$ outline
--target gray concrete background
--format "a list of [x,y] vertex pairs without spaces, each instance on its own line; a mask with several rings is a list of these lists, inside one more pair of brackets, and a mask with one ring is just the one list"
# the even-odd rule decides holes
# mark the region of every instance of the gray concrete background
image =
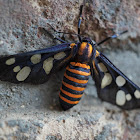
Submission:
[[[129,139],[140,140],[140,110],[124,111],[114,106],[107,103],[101,102],[96,93],[96,89],[94,85],[94,81],[90,78],[85,94],[79,104],[70,110],[65,112],[61,110],[58,99],[59,89],[60,88],[64,70],[62,70],[51,77],[47,83],[40,85],[18,84],[20,85],[0,81],[0,140],[35,140],[33,139],[42,140],[104,140],[106,139],[111,140],[125,140]],[[56,29],[67,32],[76,33],[79,10],[82,0],[57,0],[59,1],[51,0],[0,0],[0,55],[7,55],[34,50],[47,47],[58,44],[59,42],[53,40],[52,35],[56,35],[46,23],[53,25]],[[90,0],[84,9],[83,21],[81,27],[81,31],[84,36],[89,36],[98,42],[107,36],[123,30],[128,29],[128,33],[118,38],[108,42],[99,47],[99,50],[103,52],[115,65],[133,81],[140,86],[140,16],[140,2],[137,0],[114,0]],[[69,42],[78,40],[75,36],[69,35],[63,37]]]

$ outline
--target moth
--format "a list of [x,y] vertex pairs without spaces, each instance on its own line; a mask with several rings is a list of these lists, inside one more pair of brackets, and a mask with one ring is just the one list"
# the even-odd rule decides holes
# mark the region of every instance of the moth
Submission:
[[87,85],[90,74],[95,82],[97,90],[98,95],[101,100],[105,101],[118,106],[119,107],[128,110],[133,109],[140,108],[140,88],[135,84],[128,78],[117,68],[112,63],[107,57],[96,49],[97,46],[103,43],[111,38],[115,38],[127,31],[122,32],[122,33],[111,36],[98,43],[95,42],[91,39],[87,37],[81,37],[80,32],[80,27],[82,19],[82,15],[83,5],[81,5],[80,10],[78,25],[78,34],[79,42],[75,43],[69,43],[59,38],[55,38],[62,42],[62,44],[47,48],[39,50],[23,53],[7,56],[0,56],[0,80],[5,81],[11,82],[16,84],[21,83],[42,84],[49,80],[50,76],[57,71],[62,67],[67,66],[64,75],[61,88],[60,89],[59,97],[61,106],[63,110],[67,110],[79,103],[80,100]]

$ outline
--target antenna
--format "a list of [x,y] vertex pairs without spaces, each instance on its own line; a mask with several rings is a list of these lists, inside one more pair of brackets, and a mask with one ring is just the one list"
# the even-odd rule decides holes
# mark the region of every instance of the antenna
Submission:
[[96,44],[99,45],[100,45],[105,42],[109,40],[110,39],[116,38],[121,35],[128,32],[128,30],[126,30],[122,32],[121,33],[115,34],[106,38],[98,43]]

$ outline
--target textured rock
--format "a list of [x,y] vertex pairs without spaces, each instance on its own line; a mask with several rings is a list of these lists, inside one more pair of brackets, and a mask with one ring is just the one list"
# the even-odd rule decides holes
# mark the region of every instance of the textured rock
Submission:
[[[47,83],[37,86],[26,84],[20,84],[18,85],[0,81],[0,140],[12,139],[23,140],[31,139],[44,140],[78,140],[76,139],[85,140],[124,139],[132,139],[136,140],[140,139],[140,115],[139,110],[128,111],[124,111],[114,106],[107,103],[101,102],[96,93],[94,82],[90,79],[84,96],[79,104],[70,110],[65,112],[60,109],[58,98],[59,88],[60,88],[64,70],[53,75]],[[29,0],[18,0],[0,0],[0,55],[12,54],[34,50],[47,47],[60,43],[53,39],[53,35],[59,35],[54,33],[47,23],[50,24],[58,30],[73,33],[77,33],[77,25],[79,10],[82,0],[61,0],[57,1],[53,0]],[[139,70],[140,66],[140,16],[139,0],[124,0],[120,1],[106,0],[90,0],[84,9],[83,14],[83,21],[81,27],[81,33],[85,36],[89,36],[98,42],[107,36],[123,30],[128,29],[128,33],[116,39],[109,41],[98,48],[105,53],[107,57],[131,79],[137,84],[140,85],[140,74]],[[65,35],[59,34],[65,39],[69,41],[77,41],[77,37],[70,35]]]

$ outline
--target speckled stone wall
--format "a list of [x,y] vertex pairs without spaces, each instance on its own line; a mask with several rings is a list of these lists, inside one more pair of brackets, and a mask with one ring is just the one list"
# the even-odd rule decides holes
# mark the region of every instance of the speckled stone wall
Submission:
[[[140,110],[124,111],[110,104],[103,102],[97,97],[95,85],[91,78],[88,83],[88,86],[80,103],[71,109],[65,112],[61,110],[59,103],[58,96],[64,70],[62,70],[51,77],[47,83],[40,85],[20,84],[18,85],[0,81],[0,140],[35,140],[33,139],[42,140],[103,140],[107,139],[112,140],[129,139],[140,140]],[[58,36],[50,27],[47,23],[51,24],[55,29],[72,33],[77,33],[77,26],[79,10],[82,0],[12,0],[0,0],[0,55],[7,55],[39,49],[52,46],[61,43],[53,39],[54,36]],[[118,38],[109,41],[98,47],[98,50],[102,51],[110,60],[132,80],[138,85],[140,86],[140,19],[140,2],[136,0],[88,0],[88,4],[84,7],[83,16],[83,21],[81,27],[81,34],[85,36],[89,36],[97,42],[98,42],[108,36],[127,29],[129,32]],[[79,40],[74,35],[65,35],[59,34],[62,38],[71,42]]]

